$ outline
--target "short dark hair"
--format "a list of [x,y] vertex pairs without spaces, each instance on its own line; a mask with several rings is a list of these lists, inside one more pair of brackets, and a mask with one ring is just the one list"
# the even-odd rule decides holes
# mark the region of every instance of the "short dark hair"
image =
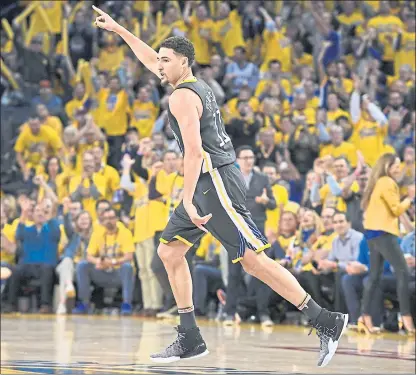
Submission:
[[188,61],[188,66],[192,65],[195,59],[195,52],[194,47],[191,41],[184,37],[180,36],[174,36],[166,39],[161,43],[160,48],[164,48],[171,49],[177,54],[183,55],[183,56],[187,57]]
[[179,155],[176,151],[172,150],[167,150],[165,151],[164,151],[162,156],[162,160],[164,160],[165,156],[168,154],[173,154],[177,157],[179,157]]
[[236,46],[234,49],[235,51],[238,50],[243,54],[246,54],[246,50],[245,47],[241,46]]
[[343,215],[345,218],[347,222],[351,222],[351,220],[348,214],[346,214],[348,213],[343,211],[337,210],[335,210],[335,212],[333,216],[333,218],[337,215]]
[[273,64],[279,64],[281,68],[281,64],[282,65],[280,60],[276,59],[272,59],[274,60],[270,60],[268,64],[269,69]]
[[239,158],[242,151],[249,150],[253,152],[254,152],[253,148],[252,147],[247,145],[245,145],[238,147],[236,150],[236,157]]
[[101,199],[97,201],[95,207],[97,211],[98,206],[102,203],[105,203],[109,205],[110,206],[111,206],[110,202],[108,200],[104,199]]
[[263,171],[265,167],[270,167],[275,169],[276,173],[280,172],[279,171],[279,169],[277,165],[277,164],[271,161],[266,161],[262,167],[262,169]]
[[137,133],[139,136],[139,132],[137,128],[135,127],[129,127],[126,132],[126,134],[129,133]]

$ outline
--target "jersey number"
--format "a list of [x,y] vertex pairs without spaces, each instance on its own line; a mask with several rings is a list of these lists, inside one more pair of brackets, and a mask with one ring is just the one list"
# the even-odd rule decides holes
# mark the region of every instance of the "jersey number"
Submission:
[[[231,141],[230,137],[226,134],[225,130],[222,127],[222,122],[220,110],[217,110],[217,111],[213,113],[213,117],[217,134],[219,139],[220,139],[220,147],[223,147],[226,143]],[[217,119],[218,116],[218,121]]]

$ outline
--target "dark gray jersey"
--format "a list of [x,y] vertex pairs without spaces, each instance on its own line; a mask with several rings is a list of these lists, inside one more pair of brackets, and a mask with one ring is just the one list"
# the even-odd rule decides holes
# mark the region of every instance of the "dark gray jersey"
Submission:
[[[234,163],[236,158],[232,143],[226,132],[220,110],[216,102],[212,89],[203,81],[199,79],[193,78],[178,85],[176,89],[185,88],[192,90],[200,97],[203,105],[203,112],[200,121],[200,132],[202,140],[202,145],[204,153],[203,173],[208,172],[215,168],[217,168]],[[175,137],[183,154],[184,152],[184,145],[179,126],[177,121],[168,108],[168,118]],[[184,103],[184,110],[187,110],[187,103]]]

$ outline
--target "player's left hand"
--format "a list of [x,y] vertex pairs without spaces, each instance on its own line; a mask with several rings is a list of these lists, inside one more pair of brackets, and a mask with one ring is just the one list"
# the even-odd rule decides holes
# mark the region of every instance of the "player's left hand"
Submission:
[[192,204],[185,206],[185,209],[190,218],[191,221],[200,229],[206,233],[208,233],[208,230],[203,226],[211,219],[212,215],[211,213],[202,217],[198,214],[196,207]]

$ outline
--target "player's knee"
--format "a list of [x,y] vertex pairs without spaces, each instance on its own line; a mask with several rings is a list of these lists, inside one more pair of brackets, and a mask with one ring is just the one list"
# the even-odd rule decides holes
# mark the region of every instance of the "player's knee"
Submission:
[[246,273],[256,277],[259,271],[262,267],[261,265],[260,258],[254,251],[248,250],[247,250],[241,262],[242,266]]
[[161,243],[158,247],[157,253],[161,260],[165,265],[168,264],[172,264],[179,260],[184,255],[182,253],[172,246],[165,244]]

